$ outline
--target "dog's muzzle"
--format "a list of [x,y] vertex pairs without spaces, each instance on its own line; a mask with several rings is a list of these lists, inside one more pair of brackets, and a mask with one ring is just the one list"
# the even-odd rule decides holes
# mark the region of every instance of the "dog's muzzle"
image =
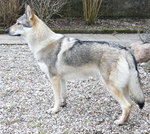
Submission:
[[5,33],[7,33],[12,36],[21,36],[21,34],[16,34],[14,35],[10,34],[10,29],[9,28],[5,30]]

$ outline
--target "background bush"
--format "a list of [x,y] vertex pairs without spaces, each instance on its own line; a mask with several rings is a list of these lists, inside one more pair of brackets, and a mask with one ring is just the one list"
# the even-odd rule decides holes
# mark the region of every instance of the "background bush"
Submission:
[[15,22],[18,17],[21,10],[24,4],[24,2],[22,2],[19,0],[0,0],[0,18],[1,22],[0,22],[3,27],[8,27],[10,25]]
[[50,19],[54,14],[58,14],[59,12],[62,8],[67,2],[67,0],[30,0],[31,5],[33,9],[39,18],[41,19],[46,23],[48,23]]
[[[5,28],[13,24],[22,12],[24,12],[24,8],[25,2],[24,0],[0,0],[0,26]],[[37,15],[40,18],[46,23],[48,23],[50,19],[54,14],[58,14],[59,12],[62,8],[67,2],[67,0],[27,0],[28,4],[32,7],[34,11]]]
[[82,0],[83,2],[83,11],[86,24],[90,25],[93,24],[94,24],[96,18],[99,12],[100,7],[102,2],[102,0]]

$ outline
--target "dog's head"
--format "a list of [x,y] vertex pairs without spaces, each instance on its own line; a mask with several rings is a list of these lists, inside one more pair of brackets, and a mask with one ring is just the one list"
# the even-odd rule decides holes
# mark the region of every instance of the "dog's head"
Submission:
[[26,34],[27,30],[29,32],[30,29],[35,25],[36,21],[36,17],[29,5],[27,5],[26,8],[25,12],[22,16],[17,19],[16,23],[7,29],[6,28],[6,33],[9,33],[10,35],[17,36]]

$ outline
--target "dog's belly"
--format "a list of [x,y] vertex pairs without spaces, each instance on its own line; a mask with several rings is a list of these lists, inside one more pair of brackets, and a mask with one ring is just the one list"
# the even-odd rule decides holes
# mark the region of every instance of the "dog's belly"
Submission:
[[64,69],[62,75],[63,79],[68,80],[79,80],[88,79],[88,77],[96,77],[100,75],[100,72],[97,66],[95,65],[86,65],[88,66],[76,67],[65,67],[65,69],[63,68],[61,69]]
[[[63,79],[68,80],[81,80],[88,79],[88,77],[95,77],[100,76],[100,71],[96,64],[89,64],[87,65],[86,65],[79,67],[68,66],[64,65],[58,67],[60,68],[57,68],[57,72],[58,71],[56,75],[60,75]],[[39,62],[38,63],[39,65],[41,70],[46,74],[49,75],[50,73],[48,67],[45,63]]]

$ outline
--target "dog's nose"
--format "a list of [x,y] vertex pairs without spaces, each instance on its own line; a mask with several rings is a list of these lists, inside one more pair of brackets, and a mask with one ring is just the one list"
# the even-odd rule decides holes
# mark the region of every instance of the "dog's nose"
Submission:
[[9,33],[9,28],[5,30],[5,33]]

